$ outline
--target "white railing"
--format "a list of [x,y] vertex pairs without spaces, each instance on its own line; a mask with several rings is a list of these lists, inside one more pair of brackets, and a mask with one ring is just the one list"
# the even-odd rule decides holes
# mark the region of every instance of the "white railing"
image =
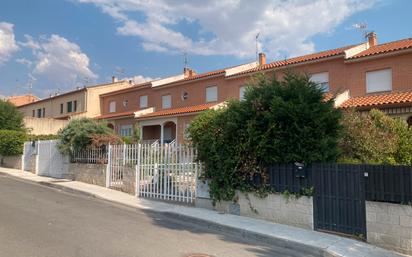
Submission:
[[141,197],[160,198],[158,199],[177,201],[189,203],[193,203],[196,196],[196,184],[197,178],[201,172],[202,167],[200,163],[196,162],[197,151],[193,148],[181,145],[160,145],[156,146],[146,145],[139,145],[138,162],[136,166],[136,194]]
[[76,150],[78,151],[73,150],[71,153],[71,162],[80,163],[81,163],[102,164],[107,163],[108,159],[107,152],[108,152],[105,147],[100,147],[102,148],[89,148],[82,150]]

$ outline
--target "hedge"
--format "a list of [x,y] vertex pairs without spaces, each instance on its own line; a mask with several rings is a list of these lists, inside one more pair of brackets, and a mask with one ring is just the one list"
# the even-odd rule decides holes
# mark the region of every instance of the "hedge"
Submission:
[[24,132],[9,130],[0,130],[0,155],[4,156],[21,155],[23,152],[23,148],[25,140],[26,142],[27,136],[25,132]]

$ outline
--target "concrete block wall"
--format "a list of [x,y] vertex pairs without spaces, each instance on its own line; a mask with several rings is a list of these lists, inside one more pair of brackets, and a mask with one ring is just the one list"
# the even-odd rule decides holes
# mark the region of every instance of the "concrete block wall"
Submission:
[[367,201],[366,204],[367,239],[369,243],[388,249],[410,255],[412,255],[412,205],[405,205]]
[[[213,207],[210,197],[209,199],[205,193],[203,197],[196,198],[195,206],[202,208],[213,209],[219,212],[227,213],[255,218],[298,227],[306,229],[314,229],[313,216],[313,198],[304,196],[299,198],[292,196],[286,198],[281,194],[269,194],[266,198],[261,198],[251,193],[248,194],[237,192],[235,201],[224,201],[216,202]],[[204,183],[201,188],[205,187]]]
[[272,221],[280,224],[284,224],[309,229],[313,229],[313,198],[304,196],[299,198],[292,196],[286,198],[281,194],[269,194],[266,198],[261,198],[253,194],[237,193],[240,210],[240,215]]

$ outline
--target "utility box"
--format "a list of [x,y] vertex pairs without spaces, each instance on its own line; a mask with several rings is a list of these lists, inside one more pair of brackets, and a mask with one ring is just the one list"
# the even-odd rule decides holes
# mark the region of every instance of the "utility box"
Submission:
[[298,178],[305,178],[307,175],[306,168],[305,164],[297,162],[295,162],[294,165],[294,169],[295,177]]

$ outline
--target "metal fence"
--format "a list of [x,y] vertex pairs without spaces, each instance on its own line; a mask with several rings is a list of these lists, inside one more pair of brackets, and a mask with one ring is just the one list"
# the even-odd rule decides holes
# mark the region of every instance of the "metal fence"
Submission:
[[182,145],[140,145],[139,150],[137,168],[137,192],[138,196],[154,198],[190,203],[194,202],[196,195],[196,182],[198,177],[201,172],[202,167],[200,163],[196,161],[197,152],[194,148]]
[[72,151],[70,157],[71,162],[76,163],[80,163],[101,164],[106,164],[108,161],[108,152],[106,147],[102,147],[98,148],[89,148],[82,150],[80,150]]

